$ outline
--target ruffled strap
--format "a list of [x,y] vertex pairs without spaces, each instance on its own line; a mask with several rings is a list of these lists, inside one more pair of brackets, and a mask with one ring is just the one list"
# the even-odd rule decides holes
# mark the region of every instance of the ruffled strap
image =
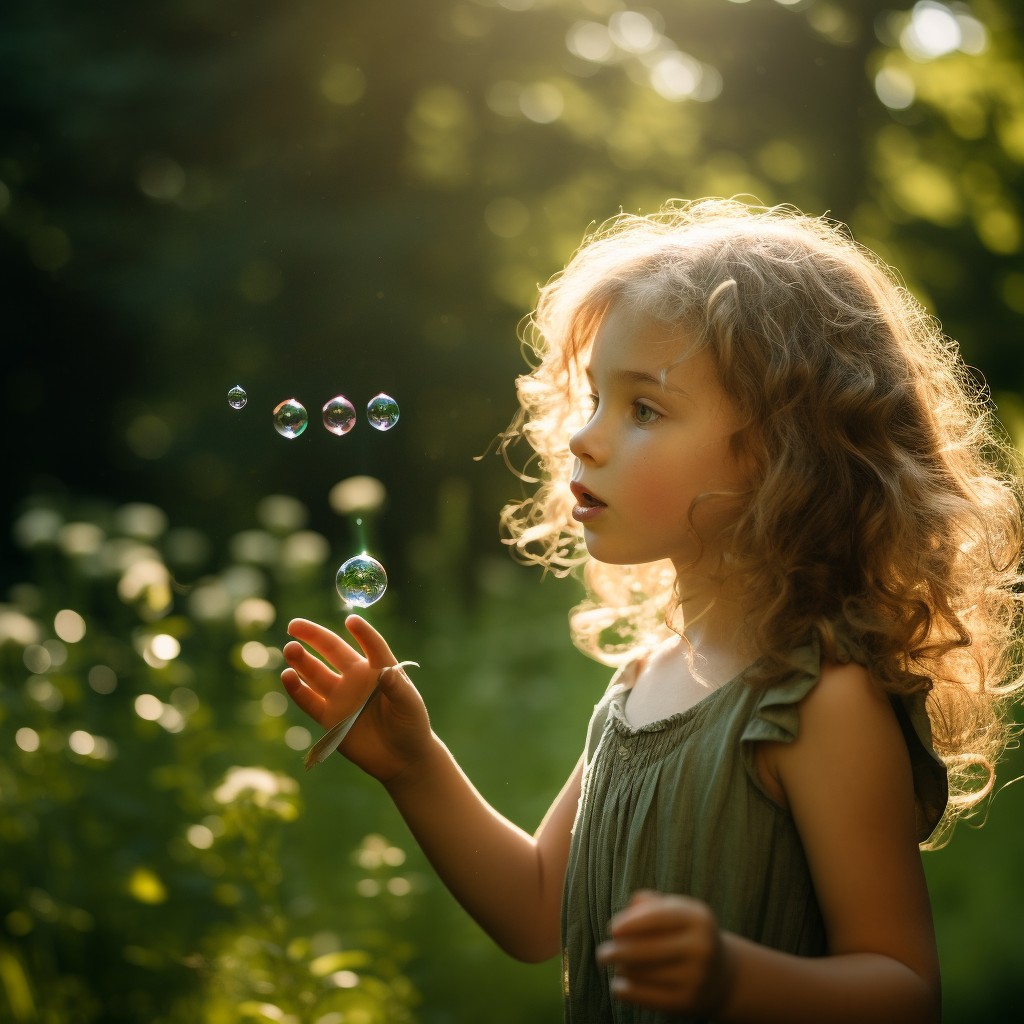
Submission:
[[[790,656],[795,671],[782,682],[765,689],[758,698],[740,738],[743,762],[751,781],[768,799],[773,799],[763,786],[757,765],[755,741],[793,742],[799,734],[799,703],[820,679],[821,650],[816,637],[812,642],[793,651]],[[948,785],[945,765],[934,751],[925,693],[889,696],[910,755],[915,795],[916,828],[919,843],[926,841],[942,818],[948,799]]]
[[[757,741],[793,742],[799,733],[799,703],[810,691],[817,682],[820,675],[820,648],[816,640],[810,644],[792,651],[789,658],[795,667],[793,674],[783,681],[763,690],[756,702],[745,728],[741,735],[741,742],[747,744]],[[753,746],[744,745],[744,759],[753,761]],[[751,776],[761,789],[759,775],[755,765]]]
[[932,741],[931,724],[926,705],[927,695],[924,691],[908,695],[890,696],[910,754],[914,786],[917,836],[919,842],[926,842],[942,818],[948,802],[948,780],[946,766],[935,752]]

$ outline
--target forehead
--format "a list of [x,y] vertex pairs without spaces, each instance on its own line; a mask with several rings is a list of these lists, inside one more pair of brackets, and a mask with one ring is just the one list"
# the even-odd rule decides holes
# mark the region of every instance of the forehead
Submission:
[[613,304],[602,319],[591,346],[583,361],[593,375],[626,370],[646,373],[660,378],[663,372],[668,378],[691,377],[695,372],[705,370],[708,356],[682,329],[665,327],[638,316],[617,304]]

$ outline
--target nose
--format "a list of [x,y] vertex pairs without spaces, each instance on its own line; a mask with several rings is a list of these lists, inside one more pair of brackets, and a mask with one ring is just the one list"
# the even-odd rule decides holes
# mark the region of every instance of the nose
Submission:
[[606,458],[606,446],[602,440],[598,425],[599,413],[593,416],[587,423],[570,438],[569,447],[571,452],[577,459],[586,464],[597,465],[601,464]]

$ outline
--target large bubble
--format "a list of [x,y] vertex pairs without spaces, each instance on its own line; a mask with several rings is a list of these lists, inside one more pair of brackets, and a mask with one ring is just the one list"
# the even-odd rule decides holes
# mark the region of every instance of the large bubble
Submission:
[[273,416],[274,426],[278,433],[287,438],[294,438],[300,435],[305,429],[307,425],[307,413],[305,407],[295,399],[289,399],[282,402],[274,409]]
[[373,427],[381,431],[390,430],[399,421],[399,406],[393,398],[382,392],[372,399],[367,405],[367,416],[370,423]]
[[339,436],[344,435],[352,429],[356,421],[356,412],[354,407],[343,395],[338,395],[327,402],[323,407],[323,422],[326,429]]
[[238,384],[230,389],[227,396],[229,405],[234,409],[241,409],[247,404],[247,394]]
[[338,592],[348,605],[364,608],[373,604],[383,596],[387,587],[387,577],[383,566],[373,558],[364,553],[348,559],[338,571],[336,581]]

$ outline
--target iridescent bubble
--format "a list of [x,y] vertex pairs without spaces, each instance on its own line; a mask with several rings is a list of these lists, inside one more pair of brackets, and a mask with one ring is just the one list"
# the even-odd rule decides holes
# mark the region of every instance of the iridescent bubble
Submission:
[[327,402],[323,407],[323,422],[326,429],[337,435],[343,435],[352,429],[356,421],[356,412],[352,404],[343,395],[338,395]]
[[274,410],[273,417],[274,426],[278,433],[287,438],[294,438],[300,435],[305,429],[307,425],[307,413],[305,407],[295,399],[289,399],[279,404]]
[[364,553],[349,559],[342,565],[337,574],[336,582],[339,593],[349,605],[364,608],[373,604],[383,596],[387,587],[387,578],[383,566],[373,558]]
[[238,384],[229,390],[228,395],[228,403],[234,409],[241,409],[247,404],[247,394]]
[[388,395],[381,393],[374,398],[368,403],[367,410],[368,420],[373,427],[381,431],[390,430],[399,421],[399,407],[396,401]]

